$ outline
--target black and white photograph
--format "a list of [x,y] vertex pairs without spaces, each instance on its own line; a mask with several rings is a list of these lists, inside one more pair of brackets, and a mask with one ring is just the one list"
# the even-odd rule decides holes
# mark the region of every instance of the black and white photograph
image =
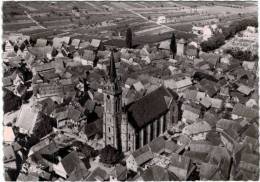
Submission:
[[258,23],[258,1],[121,1],[2,1],[2,58],[1,67],[2,87],[1,91],[2,145],[1,157],[2,161],[1,181],[193,181],[259,181],[259,128]]

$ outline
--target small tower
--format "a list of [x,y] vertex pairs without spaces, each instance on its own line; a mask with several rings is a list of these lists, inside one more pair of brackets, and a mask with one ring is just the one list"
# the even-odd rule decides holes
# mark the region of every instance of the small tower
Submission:
[[180,39],[177,43],[177,55],[181,56],[186,55],[187,43],[184,39]]
[[120,127],[121,118],[122,98],[122,93],[118,78],[117,77],[115,65],[113,52],[111,52],[110,63],[110,65],[108,73],[108,80],[106,84],[105,83],[105,88],[103,92],[104,94],[104,105],[103,126],[103,137],[105,145],[110,145],[115,148],[121,150],[121,146]]

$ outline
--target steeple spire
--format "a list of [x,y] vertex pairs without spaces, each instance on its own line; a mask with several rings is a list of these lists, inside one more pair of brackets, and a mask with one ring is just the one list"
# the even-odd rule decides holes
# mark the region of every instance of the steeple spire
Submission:
[[111,51],[110,64],[109,71],[108,75],[111,82],[114,82],[116,79],[117,78],[115,65],[113,51]]

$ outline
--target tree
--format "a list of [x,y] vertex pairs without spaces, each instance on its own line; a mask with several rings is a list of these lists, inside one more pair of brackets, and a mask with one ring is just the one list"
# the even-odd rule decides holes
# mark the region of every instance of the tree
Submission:
[[132,31],[130,27],[129,27],[126,32],[126,45],[128,48],[132,48]]
[[120,162],[120,161],[123,157],[123,153],[120,151],[109,145],[106,146],[101,150],[100,155],[101,153],[100,157],[100,161],[107,164],[115,164],[119,162]]
[[14,51],[17,52],[19,48],[18,45],[14,45]]
[[170,45],[170,49],[174,59],[175,56],[177,51],[176,40],[174,32],[172,34]]

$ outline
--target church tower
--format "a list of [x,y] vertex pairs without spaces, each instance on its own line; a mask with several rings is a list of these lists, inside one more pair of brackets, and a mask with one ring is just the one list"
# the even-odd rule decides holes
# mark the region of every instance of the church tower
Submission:
[[103,92],[104,94],[104,105],[103,126],[103,137],[105,145],[110,145],[115,148],[121,150],[121,146],[120,127],[121,119],[122,97],[122,91],[117,77],[114,59],[113,50],[111,53],[110,61],[110,65],[108,73],[108,80],[106,84],[105,83],[105,88]]

